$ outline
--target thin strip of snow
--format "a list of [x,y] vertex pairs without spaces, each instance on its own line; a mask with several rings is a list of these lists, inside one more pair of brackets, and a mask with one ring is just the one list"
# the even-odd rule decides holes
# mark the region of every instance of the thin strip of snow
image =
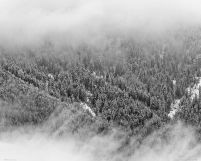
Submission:
[[[195,77],[200,80],[199,81],[199,82],[192,87],[189,87],[186,89],[187,91],[191,96],[191,100],[192,100],[197,96],[195,95],[199,96],[199,88],[201,85],[201,77]],[[174,101],[171,105],[171,109],[168,115],[168,117],[170,117],[172,119],[176,113],[177,113],[180,108],[179,109],[181,100],[182,99],[178,99]],[[174,85],[174,82],[173,83]],[[176,85],[176,82],[175,83]]]
[[173,85],[175,86],[176,84],[176,80],[172,80]]
[[81,103],[80,105],[81,105],[83,109],[89,111],[89,112],[94,118],[96,115],[89,106],[85,103]]
[[199,88],[201,85],[201,77],[195,77],[200,80],[199,81],[199,82],[192,87],[193,88],[189,87],[188,86],[187,91],[191,96],[191,100],[193,100],[197,94],[198,97],[199,95]]
[[178,111],[180,106],[180,102],[181,100],[180,99],[176,99],[171,105],[171,109],[168,115],[169,118],[170,116],[171,120]]

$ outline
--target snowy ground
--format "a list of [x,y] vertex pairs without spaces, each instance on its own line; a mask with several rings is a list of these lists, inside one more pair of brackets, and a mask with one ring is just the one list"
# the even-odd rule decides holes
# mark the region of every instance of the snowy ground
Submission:
[[171,120],[179,109],[180,102],[181,100],[180,99],[176,99],[171,105],[171,109],[168,115],[169,118],[170,116]]
[[[192,87],[188,87],[187,90],[187,92],[191,95],[191,99],[192,101],[194,97],[195,98],[196,95],[199,96],[199,88],[201,85],[201,77],[195,77],[200,80],[199,81],[199,82]],[[180,99],[176,99],[171,105],[171,109],[168,115],[169,118],[170,116],[171,120],[179,109],[180,105],[180,101],[181,101]],[[176,82],[175,83],[176,85]]]
[[191,93],[191,99],[192,101],[194,97],[195,98],[196,95],[199,96],[199,88],[201,85],[201,77],[195,77],[200,80],[199,81],[199,82],[192,87],[193,88],[189,87],[188,86],[187,91],[190,95]]
[[96,116],[96,115],[90,107],[85,103],[82,103],[80,104],[83,109],[87,111],[94,117]]

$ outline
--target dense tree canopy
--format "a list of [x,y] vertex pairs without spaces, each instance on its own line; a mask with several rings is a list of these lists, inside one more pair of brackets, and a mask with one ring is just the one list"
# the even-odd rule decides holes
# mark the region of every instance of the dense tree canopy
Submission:
[[[195,44],[200,39],[192,39],[190,34],[181,35],[177,34],[177,40],[180,45],[176,45],[170,41],[158,42],[154,40],[142,42],[134,40],[123,40],[117,45],[111,46],[104,49],[100,49],[83,45],[75,49],[68,48],[63,53],[50,53],[39,50],[34,52],[28,51],[15,54],[4,51],[1,55],[0,64],[0,98],[4,101],[12,104],[17,103],[22,109],[24,117],[18,118],[19,112],[12,116],[12,123],[37,123],[42,122],[49,117],[59,103],[73,104],[85,103],[91,108],[98,118],[108,125],[116,126],[124,128],[134,134],[143,131],[143,135],[147,135],[155,129],[159,128],[170,121],[169,114],[172,102],[176,99],[182,99],[181,109],[175,118],[185,120],[186,122],[195,124],[200,126],[200,97],[196,97],[192,102],[186,92],[186,88],[195,84],[197,76],[201,76],[200,70],[199,55],[200,48]],[[116,53],[109,53],[112,51],[119,51]]]

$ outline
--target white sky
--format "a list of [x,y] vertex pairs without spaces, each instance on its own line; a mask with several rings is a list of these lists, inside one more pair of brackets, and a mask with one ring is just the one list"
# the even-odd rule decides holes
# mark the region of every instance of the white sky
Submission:
[[64,35],[78,39],[85,38],[97,37],[103,34],[112,32],[125,33],[131,33],[137,30],[152,32],[158,32],[173,28],[178,25],[193,25],[201,23],[201,0],[0,0],[0,43],[7,42],[23,43],[35,41],[35,42],[39,41],[45,37],[58,37],[59,39],[63,39]]

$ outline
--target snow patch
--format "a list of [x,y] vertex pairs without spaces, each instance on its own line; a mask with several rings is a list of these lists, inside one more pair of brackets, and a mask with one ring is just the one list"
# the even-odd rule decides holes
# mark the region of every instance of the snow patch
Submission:
[[175,86],[176,84],[176,80],[172,80],[173,85]]
[[94,73],[93,71],[92,75],[97,79],[103,79],[103,76],[102,75],[98,76],[95,71]]
[[91,101],[88,99],[94,95],[89,91],[86,91],[86,97],[87,95],[86,102],[89,103]]
[[168,115],[169,118],[170,116],[171,120],[178,111],[180,106],[181,99],[180,101],[180,99],[176,99],[171,105],[171,109]]
[[[197,77],[195,78],[199,80],[199,82],[192,87],[189,87],[186,89],[189,94],[190,94],[191,98],[192,101],[196,96],[196,95],[199,96],[199,87],[201,87],[201,77]],[[172,119],[176,113],[177,113],[180,108],[179,109],[180,105],[181,99],[176,99],[171,105],[171,109],[168,115],[168,117],[170,117]],[[173,84],[176,84],[176,81],[173,80]]]
[[195,77],[200,80],[199,81],[199,82],[192,87],[193,88],[189,87],[188,86],[187,91],[191,96],[191,100],[193,100],[197,94],[198,97],[199,95],[199,87],[201,87],[201,77]]
[[82,103],[80,104],[83,109],[87,111],[94,117],[96,116],[96,115],[89,106],[85,103]]
[[54,80],[54,76],[53,75],[49,73],[48,76],[48,78]]
[[93,95],[90,91],[86,91],[86,95],[89,97],[92,97]]

